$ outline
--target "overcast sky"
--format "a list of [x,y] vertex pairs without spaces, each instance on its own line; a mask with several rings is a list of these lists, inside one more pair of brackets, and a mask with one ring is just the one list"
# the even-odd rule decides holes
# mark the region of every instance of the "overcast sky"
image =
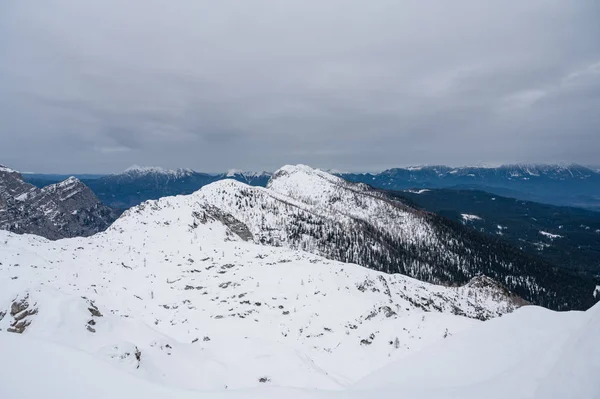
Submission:
[[557,162],[600,163],[600,0],[530,0],[507,1],[457,0],[338,0],[210,0],[4,0],[0,8],[0,162],[22,171],[69,173],[82,172],[116,172],[133,164],[191,168],[212,173],[229,169],[272,170],[286,163],[304,163],[318,167],[354,171],[370,171],[414,164],[463,164],[518,162]]

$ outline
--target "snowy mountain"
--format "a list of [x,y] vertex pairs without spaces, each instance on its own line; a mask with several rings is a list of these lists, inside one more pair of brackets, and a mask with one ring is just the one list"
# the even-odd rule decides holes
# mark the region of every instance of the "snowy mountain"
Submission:
[[230,169],[227,173],[223,175],[219,175],[219,180],[224,179],[232,179],[254,186],[258,186],[265,187],[272,175],[272,173],[264,171],[260,172],[245,171],[234,169]]
[[231,216],[209,206],[199,206],[196,196],[181,196],[152,201],[128,211],[106,231],[91,237],[49,241],[40,237],[0,232],[0,329],[58,343],[92,354],[136,375],[169,385],[192,389],[248,388],[262,385],[260,378],[266,378],[276,385],[337,389],[352,383],[378,367],[486,319],[513,311],[522,302],[489,279],[480,276],[461,287],[434,286],[399,274],[389,275],[356,265],[333,261],[304,252],[255,244],[244,234]]
[[402,392],[406,397],[434,399],[503,398],[511,397],[544,399],[555,398],[600,398],[600,384],[597,377],[600,370],[600,346],[596,334],[600,329],[600,304],[585,312],[555,313],[542,308],[524,307],[510,315],[484,323],[379,370],[356,384],[353,389],[360,392]]
[[178,198],[186,209],[202,208],[214,209],[231,216],[247,229],[246,234],[258,243],[299,249],[339,261],[355,263],[387,273],[401,273],[428,282],[453,285],[463,284],[479,274],[487,275],[530,302],[557,309],[587,309],[596,301],[592,295],[595,285],[593,280],[572,275],[538,259],[530,257],[504,242],[481,235],[468,228],[435,215],[408,206],[388,194],[374,190],[363,184],[350,183],[336,176],[303,165],[286,166],[275,172],[267,187],[253,187],[231,180],[225,180],[206,186],[191,196]]
[[350,173],[339,174],[345,179],[356,182],[362,182],[378,188],[393,190],[401,190],[415,188],[459,188],[478,189],[500,195],[551,204],[576,206],[595,209],[600,209],[600,173],[592,169],[578,165],[547,165],[518,164],[493,167],[471,166],[467,167],[429,166],[390,169],[376,174],[366,173],[362,174]]
[[96,179],[85,181],[104,204],[117,208],[125,209],[150,199],[156,199],[166,196],[192,193],[205,185],[215,181],[215,176],[196,172],[190,169],[169,170],[158,167],[150,167],[132,166],[121,173],[109,175]]
[[[288,248],[255,244],[269,234],[216,206],[228,203],[227,198],[237,200],[235,188],[263,193],[263,202],[251,204],[249,195],[247,211],[264,205],[265,224],[276,226],[282,212],[346,215],[346,223],[368,211],[360,206],[379,197],[362,186],[348,185],[327,174],[304,167],[285,167],[276,173],[268,189],[254,188],[232,181],[215,182],[193,195],[163,198],[129,209],[107,231],[91,236],[50,241],[37,236],[0,231],[0,371],[3,377],[0,397],[122,398],[134,396],[187,398],[198,397],[241,397],[339,398],[396,397],[403,387],[389,377],[398,368],[408,374],[399,376],[403,382],[413,375],[423,381],[424,367],[410,369],[409,364],[420,364],[439,355],[441,359],[457,359],[457,347],[480,371],[469,378],[456,367],[456,391],[474,389],[476,393],[495,384],[487,376],[501,378],[503,370],[520,371],[518,364],[528,364],[526,372],[554,379],[569,378],[568,384],[581,382],[578,393],[594,393],[594,380],[588,380],[600,370],[596,362],[597,341],[586,329],[598,324],[595,310],[560,314],[536,308],[515,310],[523,302],[486,277],[477,277],[461,287],[436,286],[398,274],[388,274]],[[448,383],[433,360],[432,384],[420,384],[421,389],[442,397]],[[513,392],[517,398],[523,385],[530,393],[532,385],[521,381],[489,396]],[[500,366],[494,366],[500,345],[514,355]],[[539,369],[537,355],[546,343],[553,349]],[[405,225],[397,229],[416,228],[416,215],[405,215]],[[586,352],[593,357],[562,357],[564,350]],[[288,203],[290,208],[270,208],[267,198]],[[309,179],[315,191],[307,193],[296,185]],[[375,216],[391,211],[381,202]],[[333,210],[328,210],[332,193],[341,199],[333,201]],[[350,200],[356,203],[352,209],[344,209]],[[581,373],[565,374],[574,366]],[[534,345],[526,351],[516,350],[530,344]],[[582,369],[580,359],[590,359]],[[298,194],[298,200],[283,193]],[[416,392],[414,381],[408,392]],[[481,322],[502,315],[501,319]]]
[[27,233],[40,235],[50,239],[78,236],[89,236],[105,229],[116,219],[117,215],[113,210],[103,205],[89,188],[76,178],[71,177],[61,182],[49,185],[41,189],[24,182],[22,176],[17,172],[0,164],[0,229],[7,230],[18,233]]
[[121,175],[126,175],[134,177],[147,176],[154,176],[163,175],[171,178],[176,179],[191,175],[197,173],[192,170],[187,168],[179,168],[175,170],[171,170],[165,169],[161,167],[133,165],[125,170]]

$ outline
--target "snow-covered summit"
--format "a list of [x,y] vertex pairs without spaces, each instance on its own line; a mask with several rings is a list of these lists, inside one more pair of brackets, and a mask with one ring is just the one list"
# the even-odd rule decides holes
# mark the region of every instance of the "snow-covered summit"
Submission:
[[248,177],[252,177],[257,178],[255,177],[270,176],[271,174],[272,173],[266,171],[262,171],[258,172],[245,170],[237,169],[229,169],[225,175],[225,177],[233,177],[242,175]]
[[4,165],[0,164],[0,173],[18,173],[18,172]]
[[[345,185],[349,184],[344,179],[327,172],[301,164],[296,165],[286,165],[274,172],[267,187],[270,188],[286,185],[290,186],[296,184],[300,185],[305,190],[310,189],[313,184],[324,186],[323,184],[318,184],[322,180],[327,182],[326,186],[330,186],[332,184]],[[309,192],[305,193],[310,196],[313,192]],[[318,186],[314,188],[318,191]]]
[[192,169],[184,168],[180,168],[173,170],[166,169],[161,167],[151,166],[144,166],[134,165],[124,170],[121,174],[132,175],[154,175],[152,174],[163,175],[178,178],[189,175],[195,173]]

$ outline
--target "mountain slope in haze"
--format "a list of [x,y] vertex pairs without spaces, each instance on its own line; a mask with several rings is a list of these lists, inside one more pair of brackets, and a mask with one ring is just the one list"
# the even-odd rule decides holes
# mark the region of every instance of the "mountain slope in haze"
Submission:
[[417,206],[428,211],[434,212],[483,232],[499,237],[527,252],[544,258],[558,266],[594,275],[600,275],[600,213],[572,207],[560,207],[499,196],[480,191],[444,189],[403,190],[399,195],[408,199]]
[[4,166],[0,166],[0,229],[7,230],[17,233],[26,233],[39,235],[51,239],[78,236],[88,236],[104,230],[119,216],[115,211],[101,203],[90,189],[73,176],[59,183],[49,185],[41,189],[24,182],[21,175],[17,172]]
[[481,190],[520,199],[552,204],[582,207],[596,210],[600,209],[600,174],[595,170],[578,165],[534,165],[519,164],[496,167],[465,167],[429,166],[391,169],[375,174],[366,173],[362,174],[350,173],[339,174],[342,177],[350,181],[366,183],[374,187],[391,190],[401,190],[415,188],[449,188],[458,187]]
[[33,185],[39,188],[45,187],[49,185],[58,183],[67,179],[70,177],[74,177],[82,181],[94,180],[103,177],[107,175],[103,174],[54,174],[32,173],[25,173],[21,172],[22,177],[25,182]]
[[213,175],[195,172],[189,169],[166,170],[158,167],[144,167],[134,166],[118,174],[107,175],[97,179],[84,180],[85,182],[94,192],[103,203],[115,208],[126,209],[150,199],[156,199],[166,196],[185,194],[189,194],[216,180]]
[[89,179],[83,180],[94,192],[103,203],[114,208],[126,209],[139,204],[147,200],[154,200],[166,196],[190,194],[204,186],[213,182],[225,179],[233,179],[247,184],[265,186],[270,176],[267,172],[256,173],[233,170],[226,173],[216,175],[198,172],[188,169],[169,170],[157,167],[148,167],[134,166],[121,173],[103,176],[96,179]]
[[302,165],[284,167],[275,172],[267,187],[251,187],[231,180],[218,182],[204,187],[189,197],[190,206],[196,202],[205,207],[212,207],[232,216],[246,227],[253,240],[263,244],[288,247],[310,252],[340,261],[355,263],[387,273],[402,273],[421,280],[439,284],[463,284],[473,277],[483,274],[499,282],[513,292],[530,302],[557,309],[587,309],[597,301],[593,296],[595,282],[591,279],[573,275],[537,258],[528,256],[505,242],[485,236],[439,216],[412,208],[387,193],[374,190],[365,185],[350,183],[336,176]]
[[481,320],[506,314],[519,307],[519,300],[481,276],[461,287],[434,286],[399,274],[389,275],[356,265],[333,261],[304,252],[266,246],[241,239],[231,216],[200,204],[190,195],[151,201],[127,211],[108,230],[90,237],[49,241],[40,237],[0,231],[0,337],[13,331],[33,338],[55,342],[100,358],[125,371],[159,383],[185,389],[241,389],[268,385],[331,389],[342,388],[391,361],[478,324]]

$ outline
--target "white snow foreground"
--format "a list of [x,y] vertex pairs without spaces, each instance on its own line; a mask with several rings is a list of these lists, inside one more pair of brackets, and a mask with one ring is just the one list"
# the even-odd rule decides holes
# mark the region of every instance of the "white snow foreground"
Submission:
[[369,392],[375,397],[375,391],[381,392],[382,396],[395,389],[406,397],[435,399],[500,398],[542,399],[581,398],[600,398],[600,343],[597,335],[600,330],[600,303],[585,312],[572,312],[558,313],[543,308],[531,306],[524,307],[509,315],[483,323],[456,336],[427,348],[380,370],[359,382],[352,388]]
[[556,313],[537,307],[525,307],[501,318],[486,322],[440,342],[375,372],[360,382],[341,391],[322,390],[269,386],[243,390],[194,391],[158,384],[117,369],[96,356],[62,345],[24,336],[5,334],[0,335],[0,371],[2,378],[0,385],[0,398],[129,399],[133,397],[186,399],[191,398],[297,398],[348,399],[369,398],[394,399],[399,397],[429,399],[503,399],[509,397],[524,399],[591,399],[600,397],[600,346],[596,335],[600,328],[600,304],[585,312]]

